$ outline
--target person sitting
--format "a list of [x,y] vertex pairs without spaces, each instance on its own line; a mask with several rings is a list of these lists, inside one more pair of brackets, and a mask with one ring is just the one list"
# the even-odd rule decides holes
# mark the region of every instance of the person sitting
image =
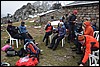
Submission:
[[[50,46],[47,47],[54,50],[57,48],[57,47],[59,43],[64,37],[64,36],[66,33],[66,29],[62,22],[61,21],[58,25],[58,27],[55,31],[59,32],[54,36],[50,45]],[[55,44],[55,40],[57,40],[56,42]]]
[[28,32],[28,31],[25,26],[25,22],[21,22],[21,25],[18,27],[20,32],[23,38],[24,36],[24,39],[32,39],[35,44],[35,40],[33,40],[33,38]]
[[89,57],[89,53],[90,55],[92,51],[96,51],[99,50],[99,42],[93,37],[89,35],[79,35],[78,37],[78,41],[82,44],[83,50],[83,55],[80,61],[78,62],[79,66],[83,66],[87,61]]
[[88,35],[93,36],[93,31],[94,33],[93,27],[92,29],[90,21],[86,21],[83,23],[83,27],[82,25],[84,35]]
[[53,26],[52,26],[50,21],[49,20],[45,28],[45,31],[46,29],[45,35],[43,39],[43,43],[46,38],[46,45],[45,46],[49,45],[48,44],[48,39],[51,34],[52,34]]
[[24,39],[18,31],[19,30],[18,27],[14,26],[12,26],[12,23],[9,19],[8,23],[7,30],[11,36],[11,37],[16,39],[20,39],[23,40],[21,39],[25,40]]
[[[93,36],[93,31],[94,33],[93,27],[92,29],[91,24],[89,20],[85,20],[87,21],[83,22],[82,28],[83,30],[83,35],[88,35]],[[78,50],[80,50],[76,52],[76,54],[82,54],[82,51],[79,49],[81,49],[81,45],[83,45],[79,43],[78,46]]]

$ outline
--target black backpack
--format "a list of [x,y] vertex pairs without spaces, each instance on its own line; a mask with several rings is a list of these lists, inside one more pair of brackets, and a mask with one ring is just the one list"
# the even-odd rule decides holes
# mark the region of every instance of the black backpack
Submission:
[[10,56],[16,56],[17,55],[17,51],[16,51],[11,47],[10,47],[4,52],[6,52],[6,56],[12,57]]

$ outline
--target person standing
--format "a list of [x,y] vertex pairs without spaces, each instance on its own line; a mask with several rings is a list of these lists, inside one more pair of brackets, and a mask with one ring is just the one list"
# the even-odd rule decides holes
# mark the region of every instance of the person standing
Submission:
[[75,10],[74,9],[73,14],[70,15],[68,19],[68,28],[69,32],[68,39],[68,43],[71,43],[69,42],[75,38],[75,32],[74,32],[76,20],[77,16],[76,18],[77,10]]

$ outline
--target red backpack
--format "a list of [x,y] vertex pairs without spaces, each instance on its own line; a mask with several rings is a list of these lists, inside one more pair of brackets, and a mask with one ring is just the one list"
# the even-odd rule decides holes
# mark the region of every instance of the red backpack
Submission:
[[37,58],[33,57],[29,58],[29,56],[27,59],[27,55],[26,57],[21,58],[16,62],[16,66],[35,66],[39,63],[38,62]]

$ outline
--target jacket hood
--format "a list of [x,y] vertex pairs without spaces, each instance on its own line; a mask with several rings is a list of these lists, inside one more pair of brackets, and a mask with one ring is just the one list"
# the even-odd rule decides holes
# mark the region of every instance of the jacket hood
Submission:
[[91,26],[91,25],[90,21],[87,21],[83,23],[87,26]]

